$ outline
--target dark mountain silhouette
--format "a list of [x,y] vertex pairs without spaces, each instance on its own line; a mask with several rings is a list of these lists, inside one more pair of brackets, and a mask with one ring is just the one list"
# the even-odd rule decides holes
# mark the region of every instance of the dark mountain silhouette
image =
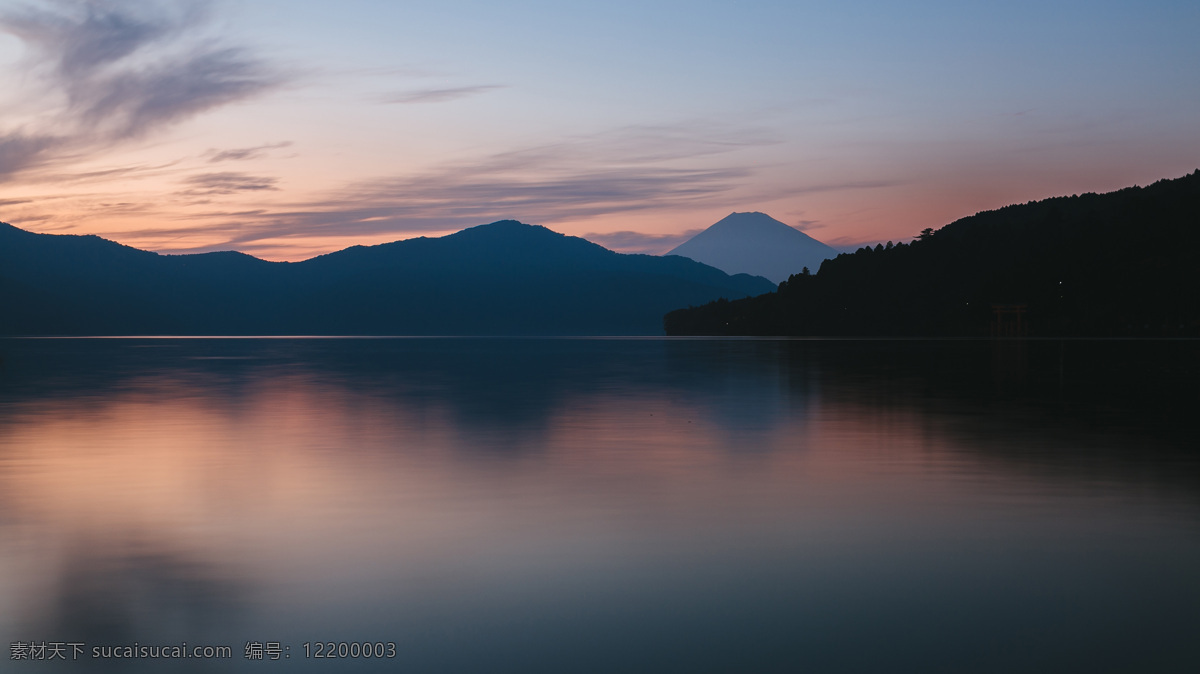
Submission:
[[838,252],[825,244],[763,213],[750,212],[731,214],[667,253],[682,256],[717,268],[731,274],[744,273],[762,276],[777,284],[806,267],[812,270],[818,269],[823,261],[836,256]]
[[166,334],[661,334],[661,315],[673,307],[761,293],[773,287],[769,280],[743,275],[733,276],[687,259],[618,254],[584,240],[511,220],[471,228],[443,238],[422,238],[368,247],[357,246],[297,263],[273,263],[235,252],[188,255],[159,255],[91,236],[34,234],[0,223],[0,334],[109,335]]
[[1092,193],[1014,205],[964,218],[937,230],[927,229],[911,244],[876,246],[827,260],[815,275],[794,275],[775,291],[758,297],[674,311],[664,317],[667,334],[794,335],[985,336],[990,334],[1044,336],[1200,336],[1200,283],[1196,281],[1197,253],[1200,248],[1200,170],[1184,177],[1100,195]]

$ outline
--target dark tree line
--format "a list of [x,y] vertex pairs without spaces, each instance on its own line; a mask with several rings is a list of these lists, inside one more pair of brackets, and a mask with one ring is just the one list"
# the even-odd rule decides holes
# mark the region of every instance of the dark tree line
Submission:
[[720,301],[667,313],[663,323],[668,334],[757,335],[984,336],[993,332],[998,307],[1019,307],[1029,336],[1200,336],[1200,284],[1196,277],[1200,247],[1200,170],[1183,177],[1101,195],[1091,193],[1014,205],[964,218],[935,231],[926,228],[912,242],[865,247],[823,262],[818,274],[795,273],[774,292],[738,301]]

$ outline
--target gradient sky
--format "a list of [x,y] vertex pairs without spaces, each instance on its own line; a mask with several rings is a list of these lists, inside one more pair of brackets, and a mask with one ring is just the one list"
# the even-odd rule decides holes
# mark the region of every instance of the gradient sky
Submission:
[[167,252],[237,249],[270,259],[299,259],[353,245],[444,234],[506,217],[542,225],[628,252],[663,252],[733,211],[761,210],[834,246],[905,239],[973,212],[1056,195],[1108,190],[1182,175],[1200,167],[1200,8],[1196,0],[1123,2],[699,2],[609,0],[605,3],[336,0],[36,0],[2,0],[0,12],[0,220],[37,232],[97,234],[136,247]]

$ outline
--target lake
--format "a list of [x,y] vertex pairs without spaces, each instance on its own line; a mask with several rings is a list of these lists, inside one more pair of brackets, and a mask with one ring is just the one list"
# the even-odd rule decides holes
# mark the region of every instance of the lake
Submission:
[[[1200,392],[1200,341],[981,341],[424,338],[0,339],[0,636],[11,646],[5,671],[800,672],[1195,672],[1200,665],[1200,458],[1195,431]],[[145,655],[185,643],[202,656],[166,662]],[[66,657],[56,661],[13,660],[29,647]]]

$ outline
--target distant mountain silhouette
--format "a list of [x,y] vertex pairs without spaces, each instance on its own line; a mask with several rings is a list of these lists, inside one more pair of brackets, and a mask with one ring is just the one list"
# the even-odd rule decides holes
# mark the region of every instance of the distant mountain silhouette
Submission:
[[664,318],[668,335],[857,335],[974,336],[1022,334],[1033,336],[1200,336],[1200,285],[1196,278],[1200,233],[1200,170],[1184,177],[1100,195],[1091,193],[1014,205],[964,218],[937,230],[926,229],[913,243],[866,248],[826,261],[815,276],[794,275],[768,295],[674,311]]
[[502,221],[439,238],[421,238],[368,247],[357,246],[297,263],[273,263],[235,252],[163,256],[91,236],[34,234],[0,222],[0,335],[251,334],[662,334],[662,314],[674,307],[758,294],[773,287],[768,280],[744,275],[733,276],[687,259],[615,253],[585,240],[513,221]]
[[825,244],[763,213],[750,212],[731,214],[667,253],[687,257],[730,273],[744,273],[762,276],[777,284],[807,267],[815,273],[825,259],[835,257],[839,252]]

